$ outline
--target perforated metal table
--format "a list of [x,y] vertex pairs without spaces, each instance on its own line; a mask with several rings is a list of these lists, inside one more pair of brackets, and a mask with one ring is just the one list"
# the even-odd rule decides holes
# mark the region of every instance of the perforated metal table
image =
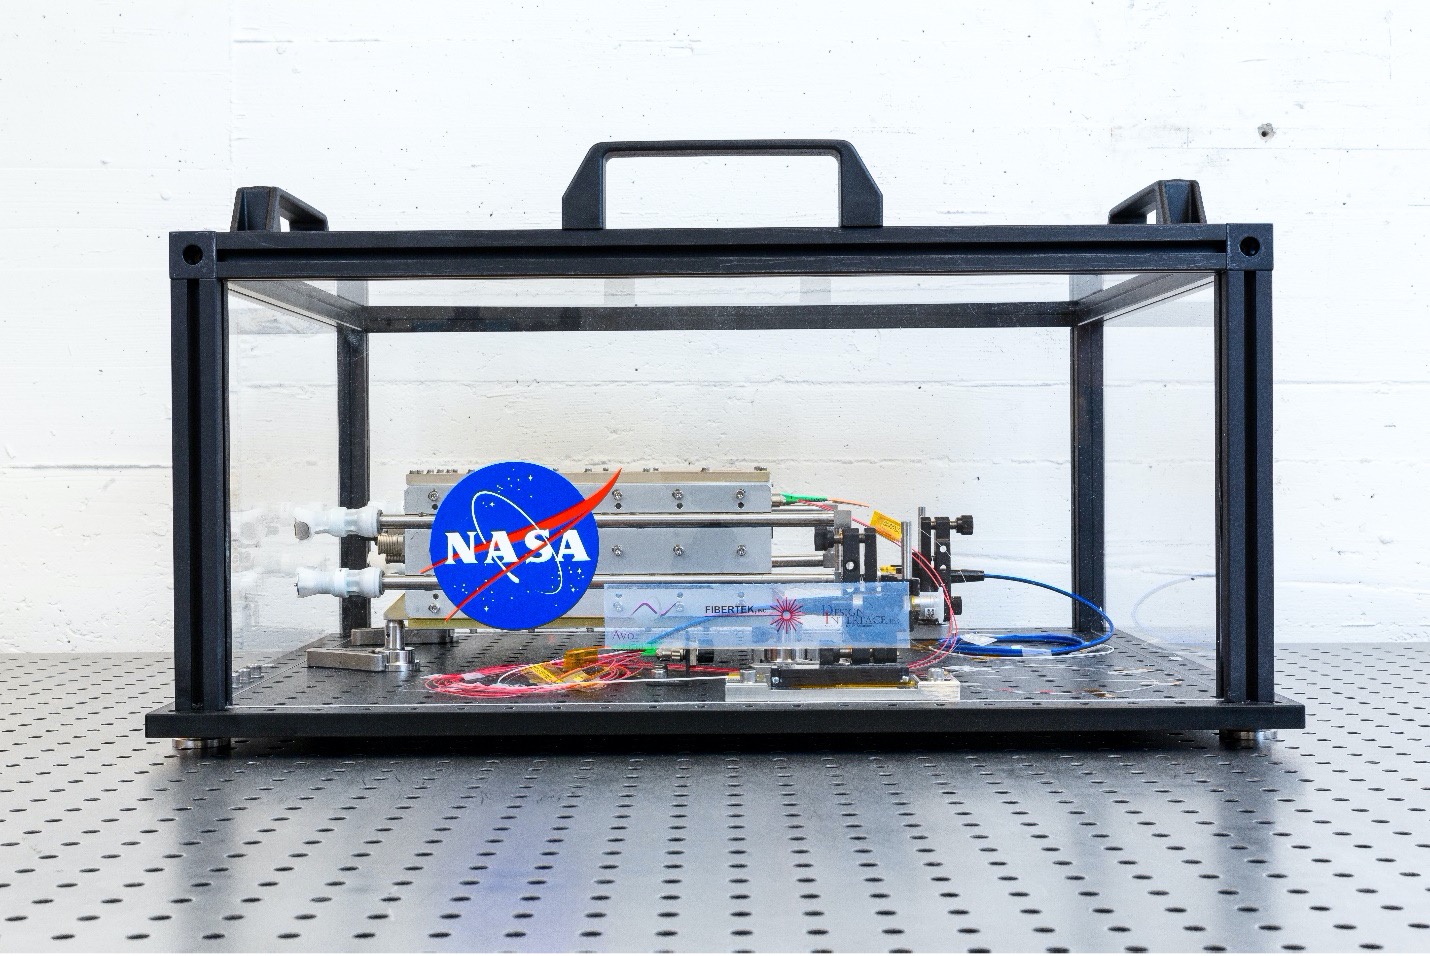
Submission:
[[1424,693],[1430,644],[1286,647],[1279,651],[1280,687],[1308,704],[1308,730],[1287,732],[1257,751],[1221,751],[1212,733],[907,741],[894,751],[874,743],[693,741],[683,753],[625,742],[540,751],[455,744],[239,742],[227,757],[180,754],[142,735],[143,714],[165,700],[171,674],[164,656],[7,656],[0,679],[0,950],[974,950],[1424,950],[1430,947],[1430,708]]

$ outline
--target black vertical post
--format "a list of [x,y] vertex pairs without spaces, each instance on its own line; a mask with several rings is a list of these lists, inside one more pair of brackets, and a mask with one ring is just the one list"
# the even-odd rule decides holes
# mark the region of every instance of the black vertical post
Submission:
[[[1099,320],[1074,325],[1071,330],[1070,346],[1071,480],[1071,586],[1073,591],[1100,607],[1106,604],[1105,526],[1104,324]],[[1073,626],[1075,631],[1084,632],[1098,627],[1101,619],[1085,605],[1073,602]]]
[[175,670],[175,707],[177,711],[222,711],[229,703],[231,663],[231,625],[229,589],[229,517],[226,293],[219,281],[210,278],[171,281],[172,351],[172,451],[174,512]]
[[1270,271],[1256,271],[1256,266],[1270,267],[1270,235],[1242,238],[1231,225],[1231,261],[1252,266],[1219,273],[1216,280],[1217,516],[1217,694],[1230,702],[1274,702],[1274,635],[1273,594],[1271,276]]
[[[370,435],[368,379],[368,332],[339,325],[337,332],[337,415],[338,421],[339,505],[349,508],[363,507],[370,502]],[[371,602],[369,598],[349,597],[341,600],[339,625],[344,639],[349,636],[353,628],[370,626],[371,620]],[[366,566],[369,544],[366,539],[345,536],[340,542],[340,563],[343,568],[362,568]],[[339,281],[337,291],[339,296],[364,306],[368,303],[366,281]]]
[[1273,404],[1272,307],[1272,275],[1269,270],[1249,273],[1253,286],[1247,301],[1249,312],[1247,323],[1252,335],[1249,351],[1253,359],[1251,367],[1254,378],[1251,386],[1253,415],[1250,447],[1253,485],[1249,492],[1252,514],[1254,556],[1249,565],[1255,579],[1249,589],[1254,596],[1249,658],[1252,663],[1249,685],[1251,700],[1268,703],[1275,701],[1274,644],[1274,584],[1273,440],[1272,431]]

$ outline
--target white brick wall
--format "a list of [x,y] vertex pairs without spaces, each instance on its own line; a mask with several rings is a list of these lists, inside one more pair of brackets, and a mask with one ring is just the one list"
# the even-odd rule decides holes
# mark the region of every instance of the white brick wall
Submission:
[[[0,370],[0,650],[164,648],[170,631],[168,312],[164,235],[171,229],[226,226],[234,186],[279,184],[328,212],[336,228],[550,227],[559,224],[559,196],[587,145],[605,138],[836,136],[854,141],[883,189],[889,224],[1075,223],[1099,221],[1111,204],[1157,177],[1199,178],[1213,220],[1274,221],[1277,229],[1276,309],[1278,637],[1283,640],[1424,639],[1430,615],[1423,579],[1430,557],[1430,520],[1422,503],[1430,444],[1430,313],[1425,296],[1430,197],[1430,7],[1409,3],[1094,2],[967,5],[823,3],[425,5],[153,2],[89,2],[7,6],[0,14]],[[818,163],[646,161],[612,165],[611,225],[820,224],[833,222],[833,183]],[[979,519],[1029,512],[1015,487],[977,490]]]

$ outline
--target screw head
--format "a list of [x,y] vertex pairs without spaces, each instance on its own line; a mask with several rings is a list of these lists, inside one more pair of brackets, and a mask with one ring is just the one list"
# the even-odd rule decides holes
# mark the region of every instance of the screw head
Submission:
[[613,555],[618,557],[622,555],[623,553],[622,549],[617,545],[613,545],[611,548],[611,552]]
[[620,489],[614,489],[611,493],[612,499],[618,501],[622,500],[623,495]]
[[678,544],[673,547],[673,551],[674,555],[678,557],[683,556],[684,552],[684,547]]
[[435,489],[428,492],[427,496],[428,500],[435,503],[440,500],[440,493]]
[[436,614],[440,610],[440,606],[436,604],[430,604],[428,607],[429,612]]
[[738,545],[736,549],[736,556],[742,557],[746,555],[747,551],[746,546],[742,545]]
[[678,500],[683,500],[683,493],[679,488],[672,490],[672,495],[673,499]]
[[737,489],[734,494],[735,500],[742,500],[746,497],[746,493],[744,489]]

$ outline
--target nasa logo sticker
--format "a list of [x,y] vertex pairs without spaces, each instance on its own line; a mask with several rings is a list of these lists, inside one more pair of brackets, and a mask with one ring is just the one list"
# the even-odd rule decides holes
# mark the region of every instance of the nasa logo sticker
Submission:
[[592,512],[619,478],[618,470],[597,492],[584,500],[575,485],[554,470],[532,463],[514,461],[491,464],[464,477],[445,495],[434,517],[430,545],[431,568],[444,592],[458,612],[486,626],[512,630],[539,627],[569,612],[589,587],[595,573],[599,551],[598,528]]

